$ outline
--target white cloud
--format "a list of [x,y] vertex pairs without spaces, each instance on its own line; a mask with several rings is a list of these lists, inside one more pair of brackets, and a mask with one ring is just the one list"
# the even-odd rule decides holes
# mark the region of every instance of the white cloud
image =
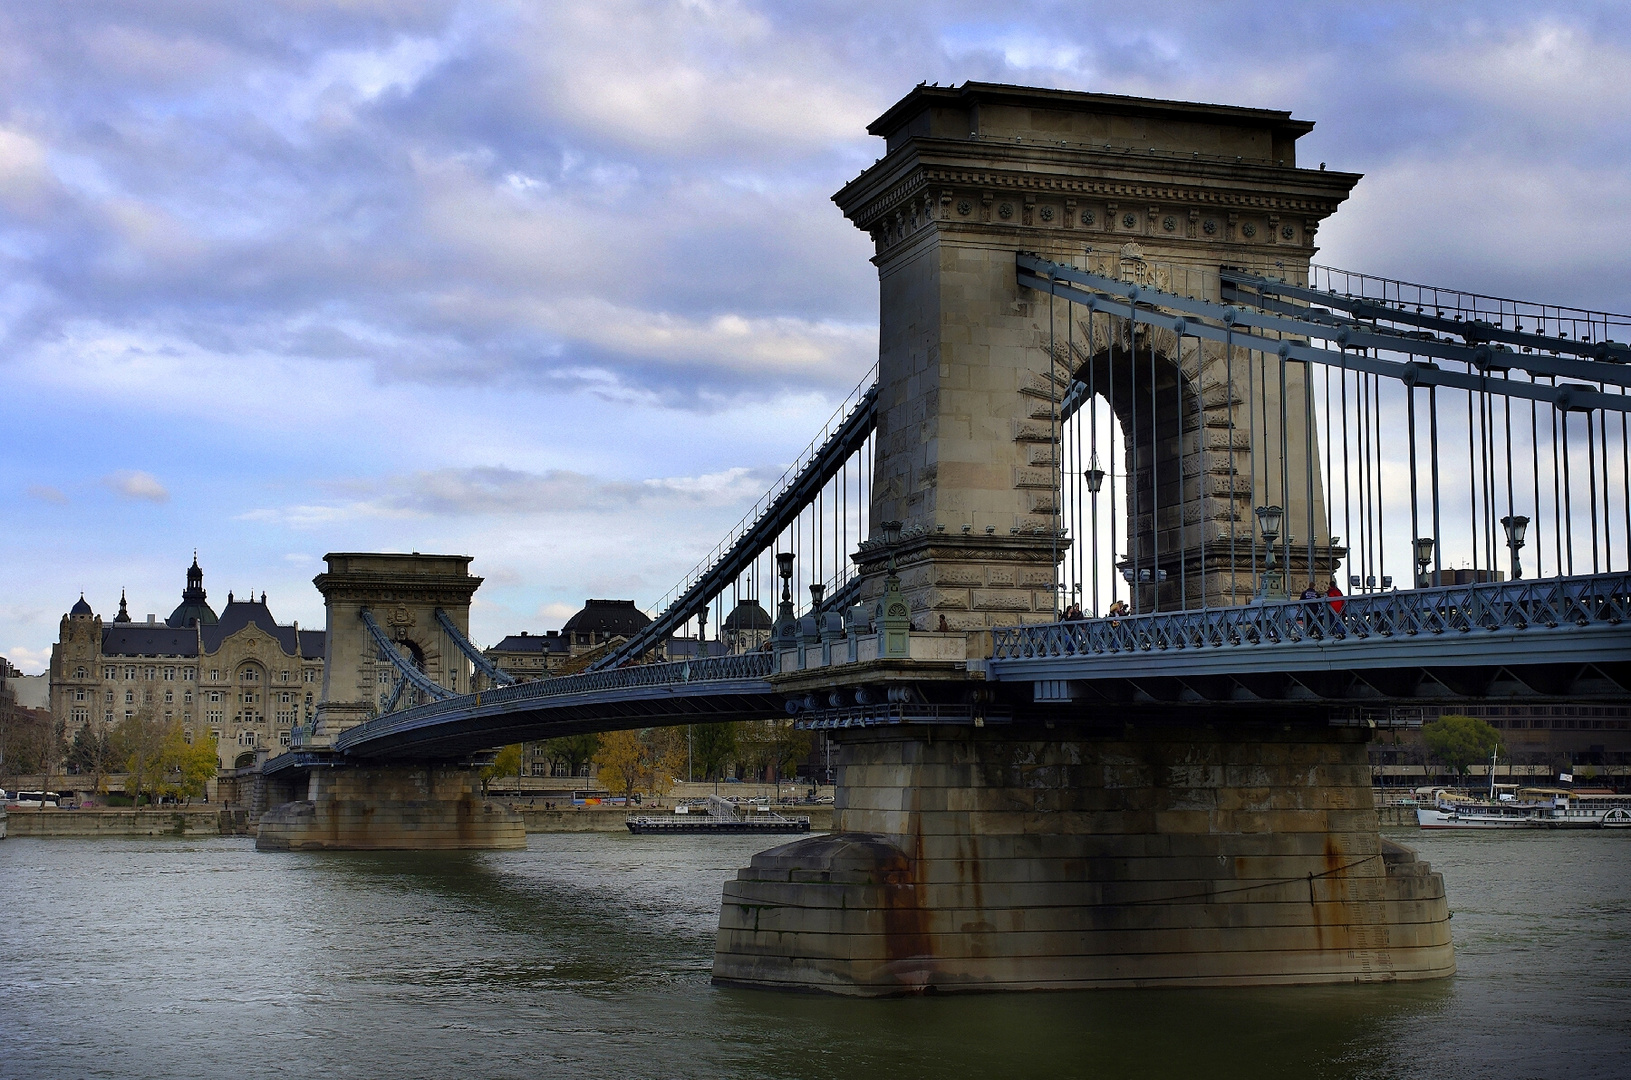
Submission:
[[1539,13],[1534,21],[1498,29],[1470,26],[1466,37],[1415,51],[1406,63],[1409,73],[1426,85],[1499,111],[1509,118],[1520,118],[1542,130],[1529,133],[1552,139],[1560,131],[1583,131],[1599,136],[1607,125],[1614,125],[1621,140],[1631,116],[1631,97],[1625,90],[1631,83],[1631,51],[1583,27],[1565,22],[1548,13]]
[[718,507],[750,502],[762,495],[772,481],[769,472],[740,467],[696,477],[656,478],[638,482],[607,480],[565,470],[535,473],[499,466],[434,469],[401,476],[356,480],[334,485],[355,497],[327,503],[255,509],[239,515],[239,520],[281,523],[303,531],[353,519],[386,519],[489,516],[510,517],[542,515],[613,516],[638,507],[645,511],[669,507]]
[[106,476],[103,480],[105,485],[125,498],[162,503],[169,500],[171,494],[152,473],[135,470],[122,470]]
[[21,645],[13,645],[7,649],[4,655],[15,667],[26,675],[36,675],[48,670],[50,661],[50,646],[32,647]]

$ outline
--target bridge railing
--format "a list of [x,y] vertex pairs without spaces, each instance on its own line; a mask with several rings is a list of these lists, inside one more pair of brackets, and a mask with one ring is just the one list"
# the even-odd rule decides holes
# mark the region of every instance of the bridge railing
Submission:
[[403,722],[418,724],[438,716],[466,713],[479,706],[497,706],[585,693],[614,691],[642,687],[681,685],[691,683],[768,678],[774,669],[775,657],[767,652],[705,658],[659,664],[637,665],[557,677],[502,687],[431,703],[371,720],[343,734],[339,742],[342,746]]
[[1263,645],[1337,646],[1376,639],[1631,622],[1631,572],[1527,581],[1487,583],[1302,600],[1279,601],[1236,607],[1121,616],[998,629],[994,631],[994,660],[1004,660],[1253,647]]

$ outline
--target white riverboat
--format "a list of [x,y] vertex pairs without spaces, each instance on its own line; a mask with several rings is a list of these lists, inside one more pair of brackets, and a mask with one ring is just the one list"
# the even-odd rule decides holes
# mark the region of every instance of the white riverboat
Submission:
[[1513,797],[1494,800],[1476,800],[1464,797],[1442,797],[1435,807],[1417,809],[1418,824],[1425,829],[1570,829],[1593,828],[1631,829],[1631,796],[1594,793],[1580,796],[1552,789],[1520,789]]

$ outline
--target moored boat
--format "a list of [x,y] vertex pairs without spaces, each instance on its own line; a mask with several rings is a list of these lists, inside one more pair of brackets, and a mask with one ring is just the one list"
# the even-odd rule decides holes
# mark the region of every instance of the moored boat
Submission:
[[1513,797],[1494,800],[1476,800],[1463,797],[1444,797],[1432,808],[1417,808],[1418,825],[1425,829],[1571,829],[1593,828],[1631,829],[1631,796],[1594,793],[1577,797],[1568,792],[1551,789],[1520,789]]

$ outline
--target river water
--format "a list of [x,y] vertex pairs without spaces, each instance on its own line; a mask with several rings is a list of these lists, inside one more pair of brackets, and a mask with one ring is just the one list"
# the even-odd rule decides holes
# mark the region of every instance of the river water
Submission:
[[1441,983],[1364,987],[952,996],[874,1001],[713,988],[708,981],[721,883],[766,842],[762,838],[531,835],[526,853],[257,854],[248,840],[0,840],[0,1080],[73,1077],[706,1078],[1182,1077],[1186,1080],[1276,1077],[1560,1077],[1631,1077],[1631,836],[1599,833],[1482,835],[1402,835],[1447,875],[1460,975]]

